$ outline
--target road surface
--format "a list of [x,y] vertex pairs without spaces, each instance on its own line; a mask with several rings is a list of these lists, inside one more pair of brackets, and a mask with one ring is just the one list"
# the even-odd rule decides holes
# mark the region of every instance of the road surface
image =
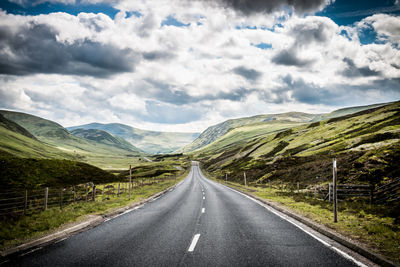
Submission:
[[11,261],[7,265],[18,266],[357,266],[353,262],[341,256],[292,224],[245,196],[226,187],[205,178],[196,163],[194,162],[190,173],[183,183],[172,191],[138,209],[112,219],[94,228]]

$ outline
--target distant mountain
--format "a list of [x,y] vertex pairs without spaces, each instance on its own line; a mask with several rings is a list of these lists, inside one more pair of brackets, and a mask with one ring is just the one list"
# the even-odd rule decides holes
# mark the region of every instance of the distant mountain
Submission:
[[370,109],[375,108],[381,107],[392,103],[379,103],[381,104],[377,104],[362,106],[358,106],[345,108],[339,109],[329,113],[323,114],[319,115],[321,116],[317,116],[311,121],[320,121],[324,120],[348,115],[357,113],[358,112]]
[[71,131],[72,134],[78,137],[89,140],[97,142],[102,144],[114,146],[119,148],[136,152],[138,151],[138,149],[124,139],[120,137],[111,135],[111,134],[105,131],[93,129],[77,129]]
[[181,152],[189,152],[203,147],[213,142],[231,130],[238,127],[259,123],[267,123],[267,125],[272,124],[269,122],[273,122],[274,128],[276,130],[278,129],[276,127],[279,122],[283,122],[283,128],[285,128],[288,122],[297,123],[305,123],[310,121],[317,117],[322,116],[319,114],[310,114],[298,112],[287,112],[289,113],[259,115],[255,116],[236,119],[231,119],[208,128],[195,140],[190,144],[179,150]]
[[190,143],[200,135],[197,133],[190,133],[168,132],[160,132],[143,130],[126,125],[117,123],[104,124],[98,123],[92,123],[90,124],[70,127],[66,128],[70,131],[78,129],[93,129],[105,131],[112,134],[112,135],[121,137],[145,152],[153,154],[164,153],[171,153]]
[[128,147],[122,145],[124,141],[118,140],[120,141],[113,140],[118,143],[111,142],[107,143],[103,140],[103,142],[98,142],[95,140],[86,139],[78,137],[72,134],[59,124],[58,123],[25,113],[0,110],[0,114],[5,118],[21,126],[41,142],[46,144],[73,156],[85,161],[91,161],[91,159],[118,157],[139,155],[143,153],[138,149],[131,145]]

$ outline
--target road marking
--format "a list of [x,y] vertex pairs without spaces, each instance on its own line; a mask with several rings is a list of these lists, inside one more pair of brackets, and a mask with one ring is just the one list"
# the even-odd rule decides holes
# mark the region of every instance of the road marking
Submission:
[[205,200],[205,197],[203,195],[203,200]]
[[20,255],[20,257],[22,257],[29,254],[34,252],[43,248],[44,247],[40,247],[33,249],[27,252]]
[[205,208],[202,208],[202,213],[205,213]]
[[292,224],[312,237],[337,253],[347,259],[353,262],[357,265],[361,267],[368,267],[365,264],[357,260],[353,257],[347,253],[337,248],[316,236],[305,229],[300,225],[293,221],[296,220],[292,218],[287,215],[283,214],[280,213],[282,212],[277,211],[272,207],[268,206],[257,200],[247,195],[228,187],[224,185],[220,184],[230,190],[242,195],[247,198],[256,203],[262,206],[268,210],[275,214],[281,218]]
[[199,239],[200,235],[201,234],[195,234],[193,238],[190,246],[188,250],[188,252],[193,252],[196,245]]

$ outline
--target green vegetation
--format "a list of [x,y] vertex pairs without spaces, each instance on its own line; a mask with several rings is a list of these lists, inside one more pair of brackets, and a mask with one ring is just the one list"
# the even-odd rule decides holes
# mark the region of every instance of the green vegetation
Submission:
[[90,124],[71,127],[68,127],[68,130],[83,129],[93,129],[106,131],[112,134],[123,138],[145,152],[152,154],[166,153],[170,153],[192,142],[199,135],[196,133],[187,133],[165,132],[160,132],[143,130],[131,127],[127,125],[115,123],[107,124],[94,123]]
[[7,158],[0,158],[0,183],[5,191],[14,191],[18,189],[32,189],[42,187],[55,187],[70,186],[89,182],[102,183],[113,182],[117,180],[116,176],[96,167],[85,163],[67,160],[53,159],[11,158],[5,157]]
[[89,140],[94,141],[98,143],[112,146],[134,152],[139,152],[139,150],[130,143],[128,142],[124,139],[120,137],[111,135],[111,134],[105,131],[92,129],[77,129],[70,132],[72,133],[72,134],[78,137]]
[[[209,127],[192,143],[178,150],[184,152],[191,152],[202,148],[212,143],[231,131],[251,132],[252,137],[262,133],[269,132],[276,130],[280,130],[288,127],[292,127],[297,124],[301,123],[305,123],[310,121],[317,116],[321,116],[318,114],[311,114],[296,112],[287,112],[289,113],[261,115],[250,117],[228,120],[222,123]],[[247,136],[237,136],[239,141]],[[251,128],[242,127],[247,125],[251,125]]]
[[[331,180],[331,170],[330,166],[332,156],[338,158],[338,174],[340,183],[359,183],[375,185],[381,185],[400,175],[400,165],[395,161],[400,155],[400,101],[392,104],[363,111],[350,115],[339,117],[316,123],[304,124],[283,130],[277,133],[268,130],[268,123],[264,123],[265,127],[265,134],[252,134],[260,128],[260,124],[248,125],[232,130],[214,142],[189,155],[204,163],[207,170],[217,177],[224,177],[227,172],[234,181],[240,181],[245,170],[249,181],[262,183],[283,181],[290,182],[298,181],[302,183],[325,183]],[[234,132],[241,132],[240,137],[235,137]]]
[[[312,196],[302,193],[284,191],[274,188],[262,188],[255,186],[251,186],[245,187],[241,184],[229,182],[228,185],[239,189],[248,193],[278,204],[287,208],[302,216],[309,218],[318,223],[326,226],[346,236],[359,241],[365,245],[370,249],[379,253],[398,263],[400,262],[400,228],[399,221],[396,221],[394,214],[398,213],[398,207],[382,205],[370,205],[364,202],[356,201],[340,201],[339,206],[338,215],[339,223],[333,223],[332,203],[313,198]],[[226,183],[222,180],[218,181],[222,183]]]

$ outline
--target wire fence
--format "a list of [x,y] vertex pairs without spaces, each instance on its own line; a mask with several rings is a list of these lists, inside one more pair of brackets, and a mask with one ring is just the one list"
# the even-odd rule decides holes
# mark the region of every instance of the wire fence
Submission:
[[123,197],[127,197],[127,193],[129,193],[129,187],[132,191],[135,188],[146,186],[158,183],[162,181],[177,179],[177,176],[168,176],[161,178],[149,178],[132,180],[130,187],[128,182],[118,182],[110,184],[100,184],[96,185],[90,182],[85,184],[76,185],[67,187],[45,187],[41,188],[20,190],[0,191],[0,219],[7,216],[18,215],[28,215],[44,211],[50,208],[58,207],[61,209],[66,206],[71,204],[88,202],[93,201],[104,201]]

